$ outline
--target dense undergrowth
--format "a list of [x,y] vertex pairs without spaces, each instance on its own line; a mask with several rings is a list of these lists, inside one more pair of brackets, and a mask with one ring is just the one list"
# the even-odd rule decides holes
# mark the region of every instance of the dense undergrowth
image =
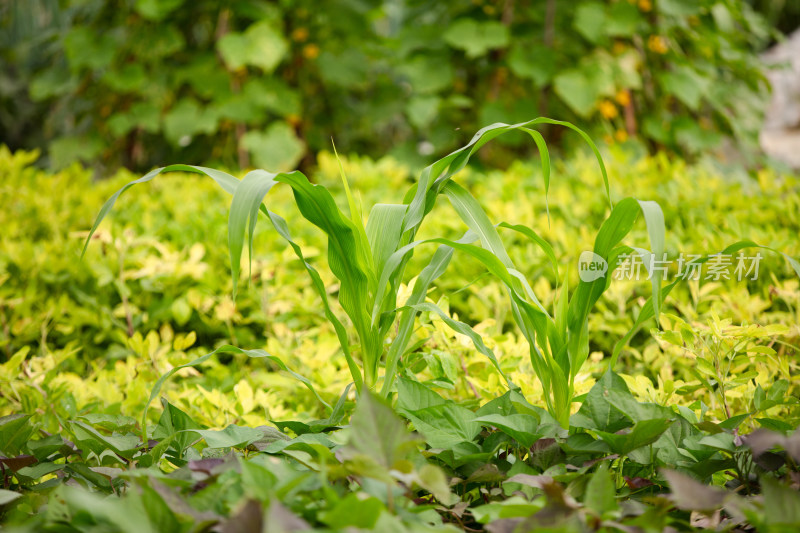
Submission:
[[[135,176],[124,174],[96,184],[77,166],[51,176],[31,167],[35,154],[0,152],[3,198],[15,198],[1,215],[4,231],[0,260],[0,352],[0,451],[2,520],[31,530],[162,531],[291,531],[305,528],[413,531],[445,527],[494,531],[731,528],[788,531],[800,521],[798,483],[797,353],[800,342],[800,291],[797,276],[780,255],[762,251],[757,280],[735,280],[735,252],[729,278],[682,282],[663,300],[660,330],[652,320],[623,347],[614,373],[607,373],[611,352],[650,303],[650,281],[613,280],[588,318],[587,361],[574,375],[574,401],[567,425],[552,416],[504,290],[478,263],[459,256],[426,296],[430,308],[421,309],[389,394],[393,407],[363,390],[356,403],[353,375],[320,300],[293,251],[257,225],[250,272],[243,268],[234,304],[227,254],[227,194],[195,176],[165,176],[127,192],[115,213],[94,236],[83,262],[77,259],[93,217],[110,194]],[[800,258],[800,180],[763,169],[754,179],[660,157],[642,159],[614,150],[607,155],[613,204],[630,195],[659,202],[666,221],[664,248],[669,257],[713,254],[744,238]],[[522,233],[502,232],[502,240],[546,310],[559,307],[557,286],[579,287],[577,256],[593,247],[595,231],[610,214],[596,160],[579,156],[554,166],[547,213],[539,166],[515,162],[506,172],[465,169],[457,178],[493,219],[529,226],[554,248],[559,278],[543,250]],[[397,198],[413,183],[408,170],[390,161],[353,158],[344,160],[344,170],[362,206]],[[333,299],[341,289],[327,268],[326,243],[310,224],[298,224],[290,193],[279,188],[270,196],[269,207],[291,221],[292,234]],[[164,385],[162,407],[141,418],[158,376],[227,344],[265,350],[277,360],[254,359],[226,350],[179,372]],[[417,238],[459,239],[465,230],[457,217],[443,208],[427,219]],[[336,158],[320,153],[316,179],[344,200]],[[453,319],[472,325],[499,363],[499,372],[466,335],[452,331]],[[625,240],[639,247],[649,240],[643,223]],[[413,282],[407,278],[397,287],[400,304],[412,294]],[[420,273],[428,260],[417,253],[407,271]],[[307,378],[310,388],[279,369],[281,363]]]

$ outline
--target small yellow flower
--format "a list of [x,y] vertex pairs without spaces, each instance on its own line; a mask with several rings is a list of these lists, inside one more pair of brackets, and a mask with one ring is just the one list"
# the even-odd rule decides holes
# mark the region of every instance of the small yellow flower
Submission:
[[627,50],[627,47],[624,42],[618,40],[613,43],[612,50],[612,52],[616,55],[617,55],[621,54]]
[[666,39],[664,37],[656,35],[651,35],[648,39],[648,48],[652,51],[659,54],[664,54],[668,51],[668,47]]
[[630,98],[630,93],[627,89],[623,89],[618,91],[615,97],[615,99],[619,105],[623,107],[627,107],[630,103],[631,99]]
[[300,27],[295,29],[292,33],[292,39],[297,42],[303,42],[308,39],[309,34],[308,29],[304,27]]
[[621,143],[626,141],[628,139],[628,135],[626,131],[624,130],[617,130],[614,136],[617,141]]
[[320,50],[317,45],[312,43],[307,45],[303,47],[302,53],[305,58],[310,59],[315,59],[319,56]]
[[301,121],[301,117],[295,114],[288,114],[286,118],[287,122],[291,125],[296,127]]
[[607,100],[603,100],[598,106],[600,113],[607,119],[613,119],[618,115],[618,111],[615,105],[611,101]]
[[650,12],[652,9],[652,2],[649,0],[639,0],[638,4],[639,8],[642,12]]

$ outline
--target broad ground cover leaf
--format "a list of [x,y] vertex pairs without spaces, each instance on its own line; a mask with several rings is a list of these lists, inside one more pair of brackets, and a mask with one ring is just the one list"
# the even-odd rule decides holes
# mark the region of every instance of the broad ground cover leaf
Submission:
[[0,457],[0,469],[3,473],[10,472],[14,473],[27,468],[36,463],[37,459],[33,456],[28,454],[24,454],[13,457]]
[[323,433],[306,433],[292,439],[287,439],[279,438],[274,440],[265,446],[261,447],[261,451],[270,454],[274,454],[282,452],[286,448],[291,446],[295,447],[299,446],[308,445],[312,447],[320,445],[329,448],[334,448],[337,444]]
[[480,431],[481,427],[472,411],[451,401],[442,398],[422,385],[402,378],[398,383],[398,398],[397,411],[411,421],[416,429],[424,436],[428,445],[435,449],[448,449],[459,443],[472,441]]
[[758,429],[746,436],[745,444],[752,449],[753,454],[756,458],[772,449],[777,447],[783,448],[790,457],[796,462],[800,462],[800,429],[788,436],[782,434],[778,432],[772,431],[765,429]]
[[373,395],[367,394],[361,398],[351,419],[351,432],[348,444],[356,453],[370,459],[387,474],[389,470],[396,468],[401,461],[407,461],[410,452],[416,451],[417,441],[388,405]]
[[635,423],[659,418],[666,419],[674,419],[679,416],[668,407],[650,402],[639,402],[626,390],[619,388],[614,388],[607,391],[606,398],[609,404],[621,414]]
[[120,415],[112,415],[97,413],[89,413],[78,416],[78,418],[90,425],[94,426],[98,426],[110,431],[121,431],[133,429],[136,425],[136,420],[132,417]]
[[103,527],[124,533],[156,533],[160,529],[147,519],[141,519],[148,516],[141,498],[134,494],[129,497],[120,500],[108,499],[73,486],[63,486],[56,490],[58,499],[62,504],[59,508],[65,518],[74,521],[72,525],[95,526],[99,524]]
[[[156,524],[164,531],[177,532],[182,530],[180,521],[167,502],[165,497],[154,488],[154,486],[162,487],[157,480],[151,480],[150,483],[141,482],[137,485],[141,493],[141,497],[142,503],[146,511],[146,516],[152,524]],[[166,491],[162,490],[162,493]]]
[[784,485],[770,477],[764,476],[761,480],[763,490],[764,504],[764,521],[771,528],[779,528],[796,527],[800,526],[800,492]]
[[639,448],[654,443],[667,429],[672,423],[673,419],[651,419],[635,423],[631,428],[622,430],[617,433],[612,433],[596,430],[596,432],[600,439],[607,443],[612,452],[621,455],[626,455]]
[[335,530],[351,527],[369,530],[375,528],[377,522],[380,515],[385,509],[383,503],[378,499],[374,497],[366,498],[360,498],[356,493],[351,493],[346,496],[336,503],[334,507],[321,515],[321,520],[326,524]]
[[400,410],[401,414],[411,421],[415,429],[423,435],[427,443],[434,449],[446,449],[462,442],[471,442],[480,431],[481,426],[475,419],[475,414],[468,409],[451,402],[414,411]]
[[331,425],[327,420],[319,420],[308,423],[297,421],[270,421],[278,427],[282,432],[288,430],[299,436],[299,435],[319,433],[338,429],[338,426]]
[[18,455],[22,450],[24,445],[29,439],[36,429],[35,425],[30,423],[31,416],[22,414],[14,414],[0,417],[0,452],[8,456]]
[[708,486],[686,475],[676,471],[664,469],[660,472],[667,480],[672,490],[672,499],[679,508],[687,510],[695,510],[699,511],[712,512],[722,507],[727,495],[726,492],[715,487]]
[[185,449],[197,438],[186,430],[204,429],[181,410],[162,397],[161,402],[163,410],[157,425],[153,429],[152,434],[152,438],[163,442],[169,438],[169,446],[174,449],[176,458],[180,459]]
[[138,450],[141,441],[137,435],[131,433],[120,435],[105,435],[87,424],[80,422],[72,422],[70,425],[76,443],[79,448],[91,450],[94,453],[99,456],[106,450],[110,450],[121,457],[131,459]]
[[260,429],[231,425],[221,430],[201,430],[197,429],[191,430],[185,430],[200,435],[205,441],[209,448],[244,448],[263,437],[264,433]]
[[496,428],[511,437],[524,447],[528,448],[543,435],[537,434],[538,426],[538,421],[536,417],[528,414],[511,414],[507,415],[493,414],[476,417],[474,420],[484,426],[491,426]]
[[499,520],[515,518],[523,518],[528,517],[542,509],[545,503],[543,499],[538,499],[533,501],[529,501],[521,496],[511,496],[513,497],[500,501],[481,505],[472,510],[473,515],[478,522],[485,524],[489,524]]
[[400,378],[397,382],[397,388],[398,392],[397,399],[397,411],[417,411],[431,407],[445,405],[447,401],[428,387],[417,381],[404,378]]
[[595,472],[591,476],[587,485],[584,500],[585,506],[601,516],[617,509],[618,505],[615,496],[616,491],[613,480],[608,470],[608,462],[602,462]]
[[[342,452],[346,467],[357,474],[383,481],[390,484],[388,488],[391,494],[391,483],[398,479],[410,485],[415,483],[431,493],[442,503],[449,505],[455,502],[443,473],[436,466],[429,464],[418,465],[421,456],[418,451],[419,439],[409,431],[403,422],[383,400],[371,393],[366,394],[359,401],[351,420],[348,444]],[[391,495],[389,506],[392,506]]]
[[684,454],[687,444],[687,440],[700,434],[684,417],[678,417],[652,446],[656,450],[657,458],[665,465],[676,465],[685,460],[686,456]]
[[575,427],[613,432],[630,426],[631,422],[623,413],[612,405],[608,399],[610,391],[618,391],[634,400],[624,380],[613,372],[606,372],[591,389],[577,413],[571,417],[570,424]]
[[69,446],[61,435],[51,435],[51,436],[36,440],[29,440],[27,443],[27,449],[37,460],[42,461],[57,453],[65,456],[72,452],[73,448]]
[[352,383],[347,386],[334,406],[330,416],[326,419],[316,420],[307,423],[296,421],[271,421],[281,430],[289,429],[297,435],[302,435],[308,433],[317,433],[339,429],[339,425],[345,417],[345,404],[350,390],[353,385]]
[[23,496],[22,494],[4,489],[0,489],[0,507],[1,507],[10,503]]

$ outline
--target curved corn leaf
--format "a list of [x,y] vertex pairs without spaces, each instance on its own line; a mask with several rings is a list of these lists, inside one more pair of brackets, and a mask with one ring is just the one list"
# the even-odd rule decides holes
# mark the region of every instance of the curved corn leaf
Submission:
[[554,251],[551,245],[530,228],[524,225],[513,225],[502,221],[498,226],[499,227],[515,231],[527,237],[541,249],[545,254],[550,262],[551,267],[555,276],[556,284],[557,288],[560,279],[558,265],[558,261]]
[[478,235],[484,248],[501,261],[513,278],[517,280],[514,288],[520,293],[524,292],[531,301],[547,316],[547,311],[534,294],[526,279],[515,267],[507,253],[495,226],[491,223],[488,217],[475,198],[457,183],[450,181],[444,186],[444,193],[460,217],[474,233]]
[[[351,192],[348,180],[343,167],[341,160],[338,155],[335,145],[332,139],[332,143],[339,168],[345,195],[348,202],[349,218],[352,222],[356,230],[356,236],[359,242],[361,250],[367,250],[369,244],[366,231],[363,222],[362,213],[359,205],[355,200]],[[374,270],[374,265],[370,263],[368,265],[370,270]],[[371,254],[366,254],[367,261],[371,260]]]
[[[299,172],[273,174],[263,171],[253,171],[246,175],[235,192],[229,217],[229,243],[232,273],[235,288],[240,272],[240,260],[246,234],[251,252],[257,215],[268,192],[278,183],[284,183],[292,188],[296,203],[303,217],[323,231],[328,236],[328,258],[331,271],[340,280],[339,303],[353,322],[361,342],[365,368],[368,381],[374,382],[380,354],[376,349],[375,335],[370,327],[368,309],[370,279],[374,279],[369,251],[359,239],[357,228],[339,209],[329,191],[324,186],[311,184],[305,175]],[[349,352],[346,332],[337,319],[334,325],[357,388],[361,389],[361,377],[357,375],[357,366]],[[306,266],[307,270],[312,276],[317,292],[321,294],[325,292],[318,277]],[[327,297],[323,297],[326,309],[326,317],[334,316],[327,303]],[[270,215],[274,227],[276,220]],[[300,249],[294,247],[296,255]]]
[[528,128],[520,128],[529,134],[536,144],[540,154],[542,172],[545,189],[545,203],[548,225],[550,220],[549,202],[548,197],[550,181],[550,161],[549,152],[544,137],[538,131]]
[[515,268],[495,227],[491,222],[483,209],[474,197],[465,189],[453,181],[448,181],[443,188],[443,192],[447,197],[456,212],[464,222],[479,238],[483,247],[489,251],[508,268]]
[[[593,252],[608,262],[614,249],[631,230],[640,212],[644,213],[653,252],[661,256],[664,248],[664,227],[663,216],[657,202],[642,202],[632,198],[625,198],[617,204],[601,227],[595,241]],[[588,282],[581,280],[570,301],[568,312],[567,331],[567,364],[572,382],[588,356],[588,321],[589,313],[600,296],[606,289],[610,280],[610,275]],[[655,297],[652,304],[654,313],[659,310],[661,276],[652,276],[653,293]]]
[[312,285],[322,301],[324,313],[327,319],[333,326],[358,392],[361,392],[363,381],[360,369],[351,354],[347,332],[343,324],[334,313],[330,305],[326,288],[318,272],[305,258],[300,247],[292,238],[285,220],[277,214],[269,211],[262,204],[261,211],[267,214],[274,228],[287,242],[303,265],[312,280]]
[[[585,139],[597,158],[604,181],[606,195],[611,205],[607,173],[597,148],[583,131],[571,124],[546,118],[537,119],[513,125],[497,123],[480,130],[467,145],[443,158],[423,170],[420,180],[409,192],[403,205],[378,205],[373,208],[365,228],[340,160],[340,172],[348,203],[349,215],[342,214],[326,187],[313,184],[300,172],[274,174],[261,170],[250,172],[240,181],[229,175],[209,169],[179,165],[158,169],[120,189],[103,207],[93,229],[93,233],[121,193],[133,184],[148,181],[163,172],[181,170],[200,173],[211,177],[233,197],[229,219],[229,245],[235,298],[241,267],[241,255],[246,240],[252,258],[253,236],[259,210],[267,216],[276,230],[291,246],[311,277],[314,288],[322,299],[326,317],[333,325],[359,392],[364,382],[374,386],[383,350],[383,340],[400,312],[398,332],[387,353],[384,391],[390,387],[397,361],[408,343],[415,315],[422,309],[429,284],[443,273],[456,249],[478,260],[505,285],[511,298],[515,318],[531,347],[531,360],[546,389],[552,391],[556,405],[569,404],[569,391],[564,377],[576,372],[571,349],[568,361],[565,347],[571,337],[564,332],[564,317],[556,324],[538,300],[527,280],[514,266],[494,226],[475,198],[451,179],[480,147],[505,132],[519,130],[529,134],[539,149],[546,199],[550,183],[550,157],[544,138],[531,127],[541,124],[560,125],[574,130]],[[324,231],[328,238],[328,258],[331,269],[340,282],[339,303],[352,322],[360,340],[364,380],[350,352],[347,331],[330,307],[324,285],[318,273],[305,259],[298,245],[291,239],[286,221],[268,210],[264,204],[265,195],[278,183],[290,185],[302,216]],[[412,242],[421,222],[433,207],[439,194],[445,194],[470,231],[460,242],[441,239]],[[417,278],[412,295],[403,307],[397,308],[396,295],[407,263],[415,247],[423,243],[440,243],[431,261]],[[545,252],[559,281],[558,263],[551,246],[528,227],[505,224],[500,226],[525,234]],[[654,208],[642,203],[653,243],[657,234]],[[586,302],[592,305],[604,288],[592,287]],[[566,320],[566,331],[575,332],[574,321]],[[569,304],[568,313],[580,307],[574,298]],[[475,238],[480,239],[482,247],[471,245]],[[559,307],[564,309],[567,300],[562,296]],[[581,330],[580,340],[588,336]]]
[[[324,285],[318,273],[305,259],[300,248],[292,239],[284,219],[269,211],[262,205],[261,200],[276,182],[271,174],[260,170],[251,172],[241,181],[226,173],[205,167],[182,165],[172,165],[154,170],[139,179],[130,182],[121,188],[103,205],[87,238],[83,250],[85,252],[93,234],[110,211],[121,194],[133,185],[150,181],[159,175],[169,172],[189,172],[204,175],[211,178],[224,190],[235,197],[236,203],[232,206],[229,218],[229,246],[231,254],[231,264],[235,295],[239,276],[241,252],[243,247],[246,226],[249,220],[249,229],[250,239],[248,243],[252,254],[252,236],[257,214],[259,210],[268,216],[274,228],[289,244],[311,277],[313,286],[322,299],[326,317],[333,325],[357,387],[360,391],[362,381],[360,371],[350,353],[346,330],[341,322],[335,315],[330,307]],[[236,198],[236,191],[244,181],[246,189]]]
[[508,377],[502,370],[498,361],[493,351],[485,345],[481,336],[476,332],[466,323],[453,319],[434,304],[429,302],[421,303],[408,306],[418,312],[426,312],[436,314],[449,327],[454,331],[468,337],[479,352],[487,357],[506,382],[510,389],[515,388]]
[[[382,397],[388,395],[396,376],[396,368],[400,357],[407,347],[412,331],[417,311],[413,309],[413,305],[424,302],[428,289],[433,281],[439,277],[445,272],[454,252],[453,248],[441,244],[436,250],[428,264],[423,269],[416,280],[411,294],[405,303],[404,309],[401,313],[398,326],[397,334],[391,344],[386,357],[384,380],[381,392]],[[468,243],[474,242],[478,237],[468,230],[457,242]]]
[[650,273],[653,298],[652,303],[655,316],[658,316],[660,312],[660,290],[662,279],[662,275],[655,275],[653,271],[654,261],[663,260],[665,245],[665,225],[663,213],[658,203],[654,201],[638,201],[640,208],[645,219],[649,238],[651,246],[651,254],[643,258],[646,267]]
[[[397,249],[402,237],[402,222],[408,206],[401,204],[375,204],[370,212],[366,228],[367,239],[371,250],[374,268],[377,278],[381,278],[387,260]],[[386,285],[389,281],[387,277],[385,284],[379,282],[375,290],[375,294],[381,293],[386,290]],[[400,281],[396,275],[389,289],[390,293],[396,293],[396,284]]]
[[[257,217],[265,195],[277,184],[273,175],[261,170],[255,170],[245,175],[234,193],[228,220],[228,245],[229,249],[233,284],[233,298],[236,299],[240,268],[241,257],[245,236],[245,226],[247,226],[248,244],[249,272],[251,273],[252,266],[253,240]],[[252,276],[248,275],[248,279]]]
[[[533,344],[537,335],[545,339],[549,322],[553,322],[545,311],[526,300],[518,291],[521,275],[515,270],[506,266],[490,251],[468,243],[468,239],[475,239],[475,233],[470,233],[459,241],[438,238],[416,241],[400,249],[387,260],[384,276],[389,276],[389,269],[400,264],[413,248],[422,244],[435,243],[466,253],[483,264],[489,272],[498,278],[507,288],[515,311],[522,317],[518,321],[528,334],[526,338]],[[413,320],[413,315],[405,315],[401,320],[401,329],[391,347],[387,359],[383,391],[388,391],[398,359],[407,340]],[[451,256],[442,254],[438,263],[433,266],[429,275],[436,273],[437,278],[443,271]],[[418,292],[415,285],[415,295],[411,298],[419,298],[419,302],[407,302],[406,307],[413,307],[424,299],[424,292]],[[541,371],[544,375],[545,371],[540,365],[537,370],[537,374]],[[404,339],[401,343],[395,344],[399,339]]]
[[152,180],[158,175],[169,172],[183,172],[196,173],[210,177],[224,190],[230,194],[234,193],[240,181],[229,174],[217,170],[204,167],[178,164],[156,169],[141,177],[128,183],[115,192],[105,203],[101,208],[90,231],[85,242],[81,255],[84,256],[93,235],[102,221],[107,215],[113,207],[120,195],[135,184],[144,183]]
[[[468,144],[423,169],[418,182],[413,190],[413,197],[409,203],[409,207],[404,224],[404,231],[410,231],[412,238],[424,218],[434,206],[437,197],[452,176],[464,168],[472,155],[481,147],[491,140],[506,132],[522,129],[526,131],[530,130],[529,126],[544,124],[559,125],[576,131],[585,140],[592,150],[598,162],[603,177],[606,195],[611,205],[610,194],[610,188],[604,163],[597,147],[585,132],[570,123],[541,117],[527,122],[511,125],[503,123],[496,123],[483,128],[476,133]],[[546,157],[548,165],[548,171],[544,173],[546,180],[545,184],[549,189],[549,156],[543,156],[543,165]]]

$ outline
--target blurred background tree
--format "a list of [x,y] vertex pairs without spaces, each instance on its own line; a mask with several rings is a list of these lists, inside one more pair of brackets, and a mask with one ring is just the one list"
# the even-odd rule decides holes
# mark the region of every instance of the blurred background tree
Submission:
[[[121,165],[141,171],[170,161],[283,170],[311,164],[315,152],[329,148],[333,136],[340,150],[374,156],[389,153],[415,164],[463,144],[476,129],[497,121],[516,122],[541,115],[574,121],[612,142],[635,140],[649,150],[668,149],[688,156],[725,144],[744,154],[756,147],[767,91],[758,53],[778,36],[777,27],[786,33],[798,25],[799,3],[779,0],[476,0],[437,2],[411,0],[0,0],[0,141],[13,149],[45,147],[44,163],[58,169],[78,160],[104,169]],[[483,155],[501,165],[530,147],[513,137]],[[558,130],[544,131],[555,142]]]

